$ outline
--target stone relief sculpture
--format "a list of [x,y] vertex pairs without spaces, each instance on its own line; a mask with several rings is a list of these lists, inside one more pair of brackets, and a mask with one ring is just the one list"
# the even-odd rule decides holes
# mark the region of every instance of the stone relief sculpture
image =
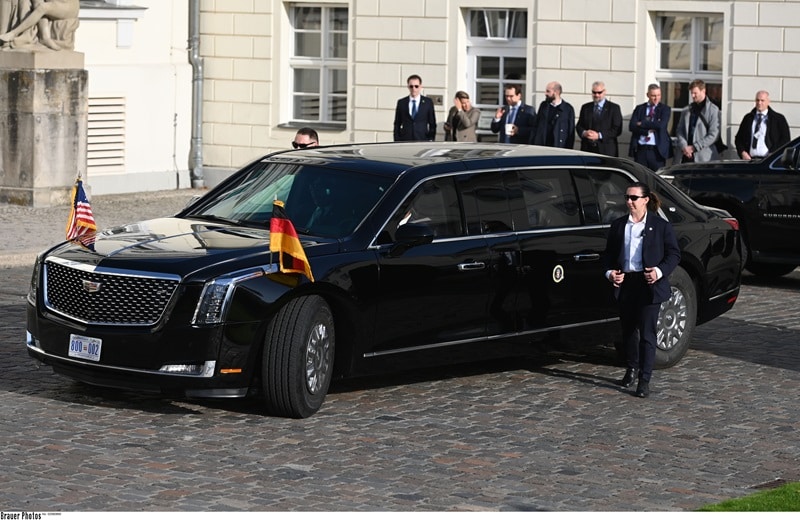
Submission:
[[40,45],[53,50],[74,50],[74,34],[78,26],[79,0],[0,0],[0,31],[4,31],[0,36],[0,44],[3,49],[13,48],[34,50]]

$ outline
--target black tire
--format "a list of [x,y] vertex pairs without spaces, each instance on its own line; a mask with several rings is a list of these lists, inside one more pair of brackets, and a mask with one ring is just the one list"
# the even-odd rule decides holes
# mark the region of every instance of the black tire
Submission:
[[688,351],[696,324],[697,306],[696,289],[691,278],[683,268],[677,267],[669,277],[671,288],[671,298],[662,304],[659,313],[657,332],[657,346],[654,367],[660,369],[672,367],[679,362]]
[[748,271],[757,276],[767,278],[777,278],[783,276],[792,272],[797,266],[793,264],[782,264],[762,263],[750,262],[746,268]]
[[292,300],[279,310],[267,326],[262,357],[262,383],[267,412],[271,415],[292,418],[306,418],[318,411],[325,399],[332,378],[335,342],[334,322],[330,308],[320,296],[304,296]]

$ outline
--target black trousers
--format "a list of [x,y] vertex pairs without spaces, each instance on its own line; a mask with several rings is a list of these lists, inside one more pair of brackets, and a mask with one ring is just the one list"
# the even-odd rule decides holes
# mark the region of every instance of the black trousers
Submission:
[[656,147],[647,145],[638,145],[635,152],[634,160],[638,163],[648,167],[649,168],[654,171],[665,166],[665,160],[660,155]]
[[645,280],[643,273],[626,273],[624,280],[620,287],[619,295],[620,317],[622,327],[623,341],[627,358],[627,368],[637,370],[639,379],[646,381],[650,381],[655,360],[657,340],[657,326],[660,303],[652,303],[652,290]]

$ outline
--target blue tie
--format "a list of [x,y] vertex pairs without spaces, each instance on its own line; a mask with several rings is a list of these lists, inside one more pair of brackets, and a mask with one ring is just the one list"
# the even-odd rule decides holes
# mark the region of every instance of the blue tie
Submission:
[[[507,124],[514,124],[516,116],[517,107],[513,106],[510,110],[507,118],[506,121]],[[510,140],[511,136],[507,135],[506,136],[506,142],[510,144]]]
[[411,111],[412,119],[413,119],[416,117],[417,113],[417,101],[414,99],[412,99],[412,113]]

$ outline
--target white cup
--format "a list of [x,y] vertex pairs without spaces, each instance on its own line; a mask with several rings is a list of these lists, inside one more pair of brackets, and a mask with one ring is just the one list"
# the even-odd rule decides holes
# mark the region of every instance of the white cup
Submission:
[[514,125],[512,124],[505,124],[505,133],[507,136],[511,136],[513,133],[513,129]]

